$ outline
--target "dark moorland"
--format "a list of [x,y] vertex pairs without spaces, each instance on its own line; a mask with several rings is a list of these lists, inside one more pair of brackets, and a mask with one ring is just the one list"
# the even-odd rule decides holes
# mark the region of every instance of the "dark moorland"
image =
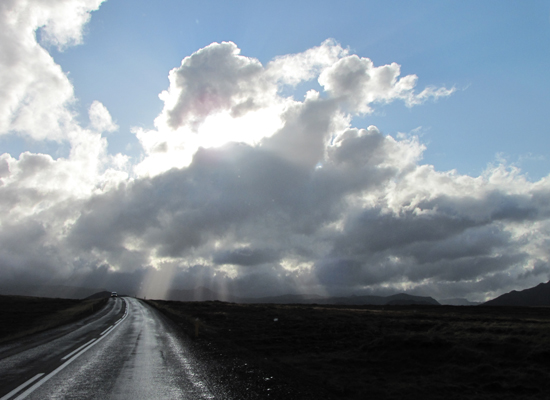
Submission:
[[47,298],[20,296],[8,296],[0,295],[0,343],[49,329],[72,322],[91,314],[104,306],[106,299],[77,300],[71,299]]
[[227,376],[227,380],[253,373],[255,366],[273,375],[268,398],[288,398],[288,387],[295,387],[296,398],[310,399],[490,399],[546,398],[550,392],[550,307],[515,307],[391,306],[238,304],[215,301],[197,302],[147,301],[177,323],[207,356],[235,365],[231,360],[240,359],[245,368],[233,368]]

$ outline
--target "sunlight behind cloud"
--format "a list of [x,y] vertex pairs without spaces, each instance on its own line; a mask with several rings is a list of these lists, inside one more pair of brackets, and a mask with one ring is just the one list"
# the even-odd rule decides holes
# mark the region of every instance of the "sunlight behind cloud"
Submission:
[[[197,149],[199,147],[209,148],[212,147],[218,147],[229,142],[245,143],[251,145],[255,145],[259,143],[261,139],[271,136],[273,133],[282,127],[283,123],[280,116],[284,106],[279,105],[250,112],[243,116],[234,117],[227,113],[220,113],[207,118],[197,131],[193,138],[187,141],[191,148]],[[191,132],[188,136],[192,136]]]

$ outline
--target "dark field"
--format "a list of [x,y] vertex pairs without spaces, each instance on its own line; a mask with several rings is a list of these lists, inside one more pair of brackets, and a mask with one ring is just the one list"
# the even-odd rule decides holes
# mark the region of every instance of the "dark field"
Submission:
[[[294,388],[295,398],[330,399],[429,399],[550,398],[550,308],[418,306],[383,306],[247,305],[218,302],[192,302],[148,301],[179,325],[191,337],[195,337],[197,326],[199,334],[194,340],[197,347],[219,361],[238,359],[247,367],[233,369],[230,375],[235,376],[253,373],[254,365],[273,374],[272,390],[266,398],[288,398],[288,387]],[[277,382],[287,386],[279,391]]]
[[107,299],[93,300],[81,300],[50,298],[29,297],[23,296],[6,296],[0,295],[0,343],[49,329],[72,322],[91,314],[99,309],[106,303]]

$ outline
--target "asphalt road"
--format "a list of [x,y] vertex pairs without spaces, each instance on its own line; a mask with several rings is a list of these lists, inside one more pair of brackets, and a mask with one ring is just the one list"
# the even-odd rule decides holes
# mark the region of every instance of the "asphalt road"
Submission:
[[41,399],[225,399],[223,388],[205,374],[200,363],[187,348],[177,329],[155,310],[136,299],[130,298],[111,299],[102,311],[76,324],[4,346],[0,346],[0,400]]

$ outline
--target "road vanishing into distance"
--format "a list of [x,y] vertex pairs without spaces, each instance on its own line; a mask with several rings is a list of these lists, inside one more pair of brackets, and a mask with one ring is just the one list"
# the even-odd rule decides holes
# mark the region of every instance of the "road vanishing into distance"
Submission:
[[76,323],[36,335],[0,347],[0,400],[41,399],[224,399],[224,389],[213,383],[201,370],[201,363],[190,353],[177,329],[156,310],[134,298],[111,298],[101,311]]

